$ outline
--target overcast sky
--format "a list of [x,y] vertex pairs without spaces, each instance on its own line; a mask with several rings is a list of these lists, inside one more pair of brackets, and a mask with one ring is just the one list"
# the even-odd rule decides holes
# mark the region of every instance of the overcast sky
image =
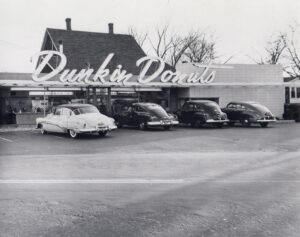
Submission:
[[65,18],[72,17],[72,29],[77,30],[99,32],[108,32],[107,24],[113,21],[115,33],[127,33],[130,25],[140,32],[150,32],[157,27],[168,24],[173,32],[182,35],[186,34],[192,29],[200,29],[205,30],[213,34],[217,40],[218,55],[223,59],[230,56],[235,55],[230,63],[253,63],[249,56],[254,58],[263,52],[263,48],[270,37],[280,31],[286,31],[289,25],[296,21],[300,24],[300,0],[106,0],[0,0],[0,72],[33,72],[34,64],[30,62],[30,57],[40,50],[46,27],[52,28],[65,29]]

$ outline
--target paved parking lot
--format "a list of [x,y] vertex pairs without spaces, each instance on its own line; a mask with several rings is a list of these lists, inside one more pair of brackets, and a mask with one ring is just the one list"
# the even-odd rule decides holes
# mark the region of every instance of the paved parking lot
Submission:
[[126,128],[115,131],[104,138],[93,136],[82,136],[77,139],[71,139],[67,135],[57,134],[42,135],[37,130],[18,132],[0,132],[0,228],[3,236],[298,236],[300,219],[300,136],[300,124],[276,124],[267,128],[254,127],[248,128],[238,127],[218,129],[214,128],[195,129],[187,127],[174,128],[170,131],[153,130],[147,131]]

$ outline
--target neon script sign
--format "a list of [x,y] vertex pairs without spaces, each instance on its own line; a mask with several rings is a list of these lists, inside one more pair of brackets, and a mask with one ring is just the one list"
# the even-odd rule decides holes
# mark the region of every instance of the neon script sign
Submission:
[[[164,70],[165,64],[162,59],[148,56],[143,57],[136,61],[137,68],[141,66],[141,70],[136,81],[133,82],[129,80],[133,77],[133,74],[127,72],[126,70],[122,69],[122,65],[118,65],[115,70],[111,72],[107,67],[115,54],[110,53],[101,64],[97,71],[90,68],[78,70],[76,69],[71,70],[65,68],[67,62],[67,58],[63,53],[56,51],[42,51],[34,56],[42,59],[40,63],[32,75],[32,79],[37,82],[44,82],[54,77],[59,75],[60,82],[72,84],[81,83],[92,85],[108,85],[106,86],[115,85],[168,85],[199,85],[211,83],[214,79],[215,75],[215,71],[208,72],[211,64],[200,66],[204,68],[203,72],[199,73],[184,74],[178,71],[174,72],[170,70]],[[154,62],[158,62],[158,67],[151,75],[147,75],[148,70]],[[59,57],[59,63],[56,68],[53,68],[49,61],[54,57]],[[52,70],[50,73],[41,73],[47,64]],[[156,78],[160,78],[158,82]]]

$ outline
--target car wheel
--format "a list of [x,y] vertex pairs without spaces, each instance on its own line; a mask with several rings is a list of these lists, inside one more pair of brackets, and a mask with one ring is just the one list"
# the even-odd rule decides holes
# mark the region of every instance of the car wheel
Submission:
[[268,126],[268,122],[264,122],[260,123],[261,127],[266,128]]
[[100,131],[99,134],[100,137],[105,137],[107,135],[108,131]]
[[69,133],[70,137],[72,138],[76,138],[78,134],[77,133],[77,132],[71,129],[70,128]]
[[123,124],[122,126],[122,123],[116,120],[115,123],[115,124],[118,128],[122,128]]
[[171,126],[164,126],[164,130],[170,130]]
[[199,128],[203,126],[205,124],[200,120],[199,119],[195,120],[192,124],[192,128],[193,127]]
[[42,124],[40,128],[41,134],[46,134],[47,132],[44,128]]
[[140,124],[139,122],[138,128],[141,130],[146,130],[147,128],[147,126],[145,122],[141,122]]
[[240,124],[241,122],[242,126],[246,127],[250,127],[251,126],[251,122],[246,118],[245,119],[241,119]]
[[236,124],[233,122],[228,122],[228,126],[234,126]]
[[216,126],[218,128],[222,128],[223,127],[223,123],[217,123]]

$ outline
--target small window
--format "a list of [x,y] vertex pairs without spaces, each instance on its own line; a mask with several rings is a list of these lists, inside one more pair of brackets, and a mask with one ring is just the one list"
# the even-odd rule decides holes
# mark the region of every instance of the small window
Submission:
[[63,116],[67,116],[67,117],[71,116],[72,112],[70,109],[66,108],[62,108],[62,114]]
[[232,109],[236,109],[236,104],[229,104],[227,107],[227,108]]
[[61,115],[61,108],[56,108],[55,113],[54,111],[54,115]]
[[189,104],[187,103],[185,103],[182,108],[183,111],[188,111],[189,109]]
[[134,110],[138,112],[145,112],[145,111],[142,107],[138,106],[135,106]]
[[204,110],[204,106],[201,104],[195,104],[194,106],[194,110],[199,112],[203,112]]
[[296,90],[297,98],[300,98],[300,87],[297,87]]
[[296,98],[295,87],[292,87],[291,90],[291,98]]
[[193,111],[194,109],[194,104],[189,104],[189,109],[188,107],[189,111]]
[[79,115],[80,113],[79,109],[76,109],[72,112],[76,115]]

